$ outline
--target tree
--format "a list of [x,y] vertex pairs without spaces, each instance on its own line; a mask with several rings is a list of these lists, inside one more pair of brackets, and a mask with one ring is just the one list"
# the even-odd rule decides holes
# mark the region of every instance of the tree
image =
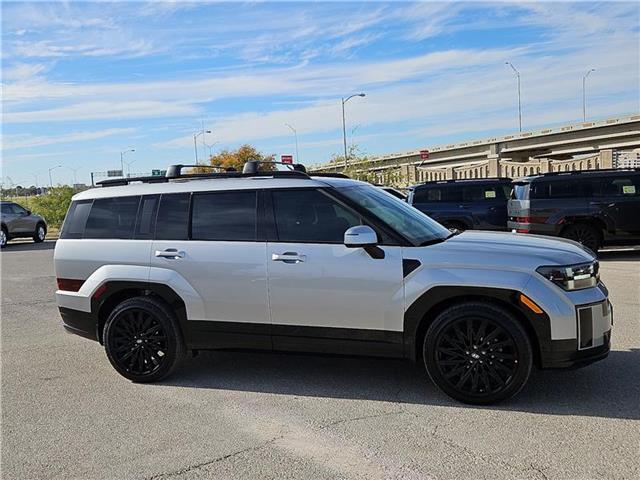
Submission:
[[[275,161],[275,155],[273,154],[268,155],[264,154],[251,145],[246,144],[241,146],[236,150],[223,150],[209,158],[209,165],[218,166],[225,168],[234,168],[239,171],[242,171],[244,164],[248,161],[254,160],[266,162],[271,162]],[[261,167],[262,170],[270,170],[275,169],[275,165],[263,164]],[[209,169],[200,169],[201,172],[211,171]]]
[[368,156],[355,144],[351,144],[348,149],[348,157],[347,168],[343,168],[345,163],[344,155],[338,155],[334,154],[329,162],[335,165],[341,172],[356,180],[366,181],[371,183],[375,183],[376,178],[374,173],[370,172],[360,162],[365,162],[368,160]]

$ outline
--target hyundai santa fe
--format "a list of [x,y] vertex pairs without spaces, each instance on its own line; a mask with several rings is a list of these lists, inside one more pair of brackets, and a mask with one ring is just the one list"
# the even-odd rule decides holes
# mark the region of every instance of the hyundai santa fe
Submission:
[[65,329],[101,343],[116,372],[135,382],[159,381],[171,373],[187,351],[237,349],[394,357],[422,363],[433,382],[449,396],[466,403],[487,404],[510,398],[524,387],[532,369],[581,366],[608,356],[613,312],[593,254],[576,242],[514,233],[478,232],[453,233],[408,204],[367,183],[332,176],[308,175],[300,166],[291,171],[260,171],[258,162],[248,162],[243,172],[184,173],[184,165],[170,166],[166,176],[108,180],[96,188],[74,196],[55,249],[56,296]]

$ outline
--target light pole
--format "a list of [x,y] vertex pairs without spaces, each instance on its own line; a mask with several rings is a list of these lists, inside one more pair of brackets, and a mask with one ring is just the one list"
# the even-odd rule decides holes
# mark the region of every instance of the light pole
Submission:
[[213,156],[212,151],[213,147],[220,142],[218,141],[213,142],[215,143],[209,144],[205,143],[205,145],[207,148],[209,152],[209,158],[211,158]]
[[121,162],[121,169],[122,175],[124,178],[124,163],[123,158],[125,154],[131,152],[135,152],[135,149],[128,149],[130,150],[122,151],[120,152]]
[[124,162],[127,166],[128,169],[127,178],[130,178],[131,176],[131,171],[130,166],[136,161],[135,159],[129,162]]
[[198,162],[197,141],[197,137],[201,135],[203,135],[203,142],[204,140],[204,134],[207,133],[212,133],[211,130],[206,130],[206,132],[203,128],[203,130],[196,132],[193,134],[194,146],[195,157],[196,165]]
[[582,86],[583,108],[583,121],[586,121],[586,80],[591,73],[595,71],[595,69],[591,69],[583,76],[582,81]]
[[345,108],[345,103],[349,101],[352,97],[365,97],[365,93],[361,93],[357,94],[354,94],[346,98],[342,97],[342,112],[343,134],[344,156],[344,167],[347,168],[348,164],[347,152],[346,131]]
[[514,66],[512,63],[508,61],[504,63],[508,65],[512,68],[515,73],[517,78],[518,100],[518,104],[519,126],[519,130],[521,133],[522,129],[522,121],[521,98],[521,92],[520,73]]
[[48,169],[49,178],[50,182],[50,188],[52,188],[52,179],[51,172],[56,169],[62,167],[62,165],[59,165],[52,167]]
[[287,123],[285,123],[285,127],[286,126],[294,133],[295,141],[296,160],[296,164],[300,162],[299,157],[298,146],[298,142],[297,131],[294,127]]
[[82,168],[82,167],[75,168],[67,166],[66,168],[67,168],[73,172],[73,187],[75,190],[75,186],[77,183],[77,177],[76,172]]

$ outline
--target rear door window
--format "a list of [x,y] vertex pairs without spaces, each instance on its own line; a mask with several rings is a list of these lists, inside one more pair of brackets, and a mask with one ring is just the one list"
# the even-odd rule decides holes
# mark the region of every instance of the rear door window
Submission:
[[586,197],[591,195],[591,190],[589,182],[573,179],[563,179],[565,178],[547,182],[535,182],[532,186],[532,198],[541,199],[568,198],[579,198]]
[[132,239],[134,235],[134,231],[137,213],[140,200],[140,196],[132,196],[128,197],[124,197],[102,198],[94,200],[86,222],[84,234],[83,238],[104,239]]
[[236,192],[223,192],[199,194],[194,194],[192,209],[192,240],[244,241],[255,241],[257,237],[257,193],[253,191],[238,191]]
[[611,178],[605,178],[601,179],[601,186],[599,196],[620,197],[632,197],[640,195],[638,188],[638,181],[634,182],[631,177],[615,177]]
[[178,194],[163,194],[161,197],[156,221],[155,238],[159,240],[188,240],[188,235],[189,213],[190,193],[180,193]]
[[65,218],[60,235],[60,239],[77,239],[82,238],[89,213],[91,209],[93,201],[89,200],[87,201],[78,201],[72,202]]

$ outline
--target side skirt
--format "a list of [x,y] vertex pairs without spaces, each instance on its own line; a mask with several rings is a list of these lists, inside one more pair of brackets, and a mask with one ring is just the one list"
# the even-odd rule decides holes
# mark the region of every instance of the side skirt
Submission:
[[401,358],[403,354],[403,332],[360,329],[279,325],[233,322],[202,321],[186,320],[187,348],[198,350],[219,350],[242,349],[316,353],[363,356],[376,356]]

